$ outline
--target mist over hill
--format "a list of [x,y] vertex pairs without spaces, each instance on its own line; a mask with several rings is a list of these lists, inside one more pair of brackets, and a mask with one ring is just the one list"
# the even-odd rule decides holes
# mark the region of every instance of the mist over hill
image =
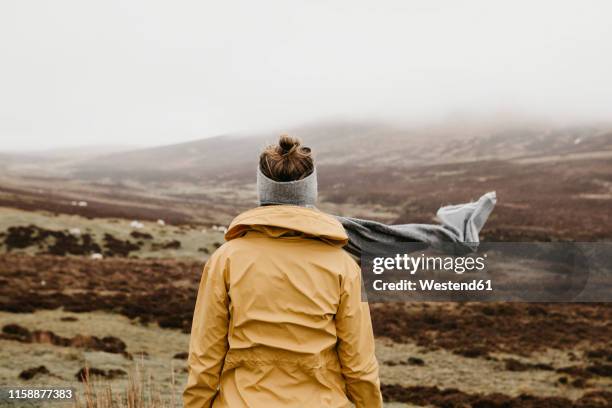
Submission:
[[299,137],[315,152],[317,164],[323,169],[345,165],[365,169],[394,167],[404,169],[434,164],[560,156],[569,159],[581,154],[612,151],[612,126],[578,126],[556,127],[530,123],[491,124],[459,123],[417,127],[403,127],[373,122],[349,123],[333,122],[316,124],[271,132],[228,134],[184,143],[103,155],[71,164],[68,168],[73,177],[93,180],[103,178],[115,180],[164,181],[198,181],[205,180],[238,181],[250,180],[254,177],[258,154],[267,144],[275,143],[279,134],[286,132]]
[[[498,191],[499,204],[482,234],[486,237],[503,240],[606,239],[612,235],[609,209],[612,198],[612,126],[605,124],[562,126],[533,121],[456,121],[409,127],[379,122],[327,122],[271,131],[222,135],[190,142],[107,154],[92,152],[71,156],[7,156],[0,164],[0,205],[28,210],[35,209],[93,217],[116,217],[151,220],[163,219],[172,223],[227,223],[240,212],[256,205],[255,178],[259,152],[285,132],[302,138],[305,144],[313,149],[319,172],[319,208],[330,213],[378,220],[390,223],[432,222],[436,211],[441,205],[471,201],[488,191]],[[85,200],[88,206],[74,205]]]

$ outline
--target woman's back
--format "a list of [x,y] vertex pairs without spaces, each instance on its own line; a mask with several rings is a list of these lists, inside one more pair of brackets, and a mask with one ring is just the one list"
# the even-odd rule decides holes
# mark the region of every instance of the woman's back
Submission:
[[233,221],[226,235],[228,242],[215,252],[205,267],[195,312],[190,349],[190,379],[184,396],[188,407],[285,407],[350,407],[347,395],[359,406],[376,407],[381,405],[376,358],[368,306],[361,302],[360,269],[342,248],[347,242],[346,234],[337,220],[316,210],[294,206],[280,205],[260,207],[242,214]]
[[[346,274],[354,273],[354,261],[340,248],[346,241],[346,234],[335,225],[327,226],[328,217],[313,210],[282,206],[269,206],[250,211],[237,219],[229,230],[229,237],[241,236],[230,240],[222,251],[231,261],[231,270],[228,274],[231,318],[230,325],[232,332],[229,340],[231,349],[241,349],[258,345],[304,353],[318,353],[336,344],[336,337],[334,317],[338,308],[342,282]],[[277,224],[293,224],[288,228],[245,224],[258,222],[265,215],[274,217]],[[303,234],[320,235],[325,227],[328,231],[326,236],[333,245],[317,239],[304,238]],[[279,220],[281,216],[291,219]]]

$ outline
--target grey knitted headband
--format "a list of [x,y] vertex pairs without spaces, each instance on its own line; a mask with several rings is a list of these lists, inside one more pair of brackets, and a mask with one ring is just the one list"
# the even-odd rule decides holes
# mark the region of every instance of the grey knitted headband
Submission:
[[278,182],[266,177],[258,166],[257,175],[257,183],[258,199],[259,205],[263,205],[280,204],[313,207],[316,205],[317,197],[317,174],[315,168],[311,174],[300,180],[285,182]]

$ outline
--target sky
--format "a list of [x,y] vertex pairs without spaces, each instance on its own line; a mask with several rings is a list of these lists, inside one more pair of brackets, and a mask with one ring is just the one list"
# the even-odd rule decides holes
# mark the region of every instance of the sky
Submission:
[[434,120],[450,115],[485,115],[507,112],[582,121],[612,119],[612,2],[605,0],[548,1],[358,0],[159,1],[113,0],[98,1],[66,0],[1,0],[0,5],[0,151],[53,149],[80,146],[116,145],[145,146],[175,143],[227,133],[279,128],[333,118],[384,120],[402,122]]

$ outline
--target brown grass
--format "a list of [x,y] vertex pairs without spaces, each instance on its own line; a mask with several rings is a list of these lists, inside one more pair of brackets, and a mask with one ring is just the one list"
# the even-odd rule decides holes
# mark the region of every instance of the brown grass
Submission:
[[160,384],[155,382],[150,371],[144,369],[144,365],[142,361],[135,363],[126,380],[125,387],[121,390],[114,389],[110,383],[102,379],[90,377],[88,366],[85,370],[85,374],[82,378],[84,390],[82,398],[77,395],[74,405],[75,408],[174,408],[182,405],[180,397],[176,394],[176,384],[173,366],[169,396],[161,389]]

